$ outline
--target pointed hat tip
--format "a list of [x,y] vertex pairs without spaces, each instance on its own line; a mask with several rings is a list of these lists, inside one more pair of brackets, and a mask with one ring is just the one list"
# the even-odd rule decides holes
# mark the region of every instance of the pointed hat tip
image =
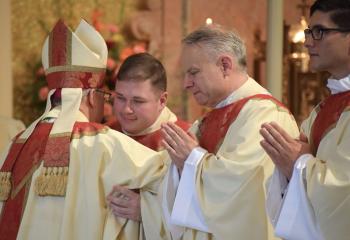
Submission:
[[63,19],[59,19],[56,23],[54,27],[52,28],[55,29],[63,29],[61,28],[65,29],[69,29],[69,28],[65,23]]

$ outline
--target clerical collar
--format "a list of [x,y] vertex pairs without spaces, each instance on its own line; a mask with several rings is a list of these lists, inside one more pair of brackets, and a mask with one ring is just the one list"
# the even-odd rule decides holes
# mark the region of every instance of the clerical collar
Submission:
[[344,78],[340,79],[339,80],[330,78],[327,82],[327,86],[330,90],[332,95],[335,94],[343,92],[348,91],[350,90],[350,75],[349,75]]

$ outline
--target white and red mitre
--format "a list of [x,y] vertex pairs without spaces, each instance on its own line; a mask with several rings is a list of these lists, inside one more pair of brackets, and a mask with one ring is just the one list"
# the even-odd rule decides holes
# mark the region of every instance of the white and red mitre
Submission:
[[98,88],[102,86],[104,77],[108,53],[107,47],[103,38],[95,29],[84,20],[81,21],[75,32],[73,32],[66,26],[62,20],[59,20],[45,41],[42,51],[42,63],[45,71],[49,89],[66,88]]

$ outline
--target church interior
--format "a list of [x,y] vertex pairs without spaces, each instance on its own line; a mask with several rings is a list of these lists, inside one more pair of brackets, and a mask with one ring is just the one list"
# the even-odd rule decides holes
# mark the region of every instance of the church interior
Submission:
[[[178,64],[182,38],[188,33],[204,24],[219,24],[237,31],[244,38],[247,48],[248,74],[265,87],[277,98],[287,105],[299,123],[305,118],[317,102],[327,95],[324,85],[325,73],[311,73],[308,68],[308,56],[303,44],[303,29],[307,27],[308,9],[312,0],[252,0],[246,1],[226,0],[94,0],[1,0],[0,5],[0,28],[3,32],[0,36],[0,115],[14,118],[22,121],[26,126],[40,115],[44,109],[48,90],[43,69],[41,65],[41,48],[44,40],[57,20],[62,18],[73,30],[82,17],[93,25],[104,37],[109,49],[105,89],[113,90],[116,72],[122,61],[131,54],[146,51],[159,58],[164,65],[168,76],[169,108],[184,119],[191,122],[208,110],[197,105],[190,94],[183,90],[181,74],[178,70]],[[107,105],[104,110],[106,120],[112,114],[111,107]]]

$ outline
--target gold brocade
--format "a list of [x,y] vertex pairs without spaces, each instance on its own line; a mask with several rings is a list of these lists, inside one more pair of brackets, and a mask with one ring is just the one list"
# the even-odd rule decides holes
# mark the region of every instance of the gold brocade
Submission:
[[0,201],[6,201],[8,198],[10,194],[11,190],[11,172],[0,172]]
[[91,72],[96,73],[103,72],[106,70],[103,68],[92,67],[82,66],[67,65],[65,66],[56,66],[48,68],[45,72],[47,74],[55,72],[67,71],[74,72]]
[[65,196],[66,192],[68,175],[68,167],[43,167],[43,169],[41,173],[37,178],[35,181],[35,191],[37,195],[42,196]]

